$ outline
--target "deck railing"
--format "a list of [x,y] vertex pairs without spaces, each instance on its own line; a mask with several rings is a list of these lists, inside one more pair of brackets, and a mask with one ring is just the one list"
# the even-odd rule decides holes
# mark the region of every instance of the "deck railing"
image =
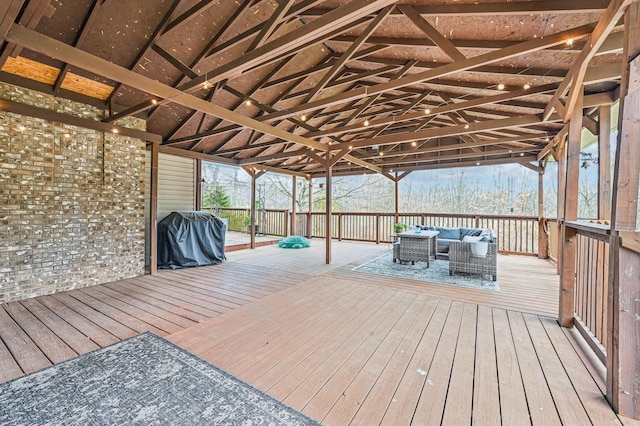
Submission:
[[[574,325],[602,362],[606,362],[607,343],[606,338],[607,332],[609,289],[609,262],[611,235],[609,226],[585,221],[578,222],[565,222],[564,239],[573,239],[575,244],[575,262],[573,289]],[[559,247],[558,252],[563,252]]]
[[[538,218],[533,216],[466,215],[462,214],[399,213],[397,221],[409,225],[452,227],[466,227],[489,228],[496,232],[498,240],[498,250],[502,253],[508,253],[530,255],[538,255],[538,242],[540,227]],[[396,215],[392,213],[336,212],[332,214],[332,239],[384,243],[392,241],[393,226],[396,222]],[[258,233],[279,236],[287,236],[290,230],[291,212],[284,210],[265,209],[256,211],[256,221],[259,225]],[[296,213],[296,233],[310,237],[325,238],[325,212]],[[247,232],[246,219],[250,214],[250,210],[245,208],[222,208],[220,209],[208,209],[213,213],[228,220],[229,230]]]

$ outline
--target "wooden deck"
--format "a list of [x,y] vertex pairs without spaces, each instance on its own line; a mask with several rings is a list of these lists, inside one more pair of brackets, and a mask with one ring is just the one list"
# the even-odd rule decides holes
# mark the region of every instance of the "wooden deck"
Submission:
[[558,278],[553,264],[530,257],[502,256],[499,260],[500,293],[382,277],[353,271],[353,267],[386,252],[388,246],[360,243],[335,243],[333,265],[324,265],[324,245],[317,241],[310,250],[284,250],[271,246],[229,253],[225,264],[186,270],[162,271],[155,277],[148,276],[17,302],[0,305],[0,381],[5,381],[148,330],[155,332],[327,425],[412,424],[416,425],[501,424],[587,425],[620,424],[602,396],[602,381],[582,355],[573,333],[556,325]]

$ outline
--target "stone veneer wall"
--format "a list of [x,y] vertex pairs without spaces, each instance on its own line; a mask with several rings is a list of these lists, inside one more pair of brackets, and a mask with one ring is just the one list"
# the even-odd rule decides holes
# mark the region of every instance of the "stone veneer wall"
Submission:
[[[105,133],[0,111],[0,268],[0,303],[92,285],[144,274],[144,195],[145,141],[110,133]],[[50,109],[67,114],[98,120],[105,116],[102,109],[6,84],[0,83],[0,98]],[[128,117],[117,125],[145,130],[145,121]]]

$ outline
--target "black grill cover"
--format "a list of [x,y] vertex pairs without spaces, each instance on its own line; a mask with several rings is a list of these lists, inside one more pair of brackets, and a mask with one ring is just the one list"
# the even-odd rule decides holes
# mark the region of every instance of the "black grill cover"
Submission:
[[225,235],[225,225],[220,219],[206,212],[173,212],[158,223],[158,267],[165,269],[174,269],[215,264],[220,263],[226,259],[224,255]]

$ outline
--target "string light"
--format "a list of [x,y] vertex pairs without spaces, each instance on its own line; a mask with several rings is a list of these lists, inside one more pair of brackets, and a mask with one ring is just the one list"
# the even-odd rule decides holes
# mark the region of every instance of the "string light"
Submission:
[[424,111],[425,114],[430,114],[431,112],[432,111],[428,108],[427,107]]
[[369,124],[370,124],[368,119],[365,119],[363,125],[364,123],[365,128],[367,126],[369,126]]
[[381,150],[379,153],[379,156],[383,156],[384,154],[383,150],[382,152]]
[[202,85],[203,88],[205,89],[209,89],[213,86],[212,85],[208,80],[205,80]]
[[353,149],[353,146],[350,146],[348,147],[350,151],[351,150]]
[[152,99],[151,102],[153,105],[157,105],[158,103],[157,99]]
[[469,129],[470,125],[469,127],[469,124],[465,124],[464,127],[464,129]]
[[417,145],[417,142],[414,141],[410,144],[414,147],[418,146]]
[[248,99],[245,101],[245,105],[250,106],[252,105],[252,103],[250,99]]
[[573,38],[569,38],[566,42],[567,45],[571,47],[573,46],[574,42]]
[[505,89],[505,85],[503,83],[499,83],[497,87],[499,91],[500,90],[504,90]]
[[301,118],[301,122],[302,120],[303,122],[307,120],[307,118],[306,114],[302,114]]
[[524,90],[529,90],[531,87],[532,86],[528,83],[525,83],[523,86]]
[[114,127],[114,128],[111,129],[112,133],[117,134],[119,133],[119,129]]
[[477,162],[476,165],[479,166],[480,166],[480,162]]

